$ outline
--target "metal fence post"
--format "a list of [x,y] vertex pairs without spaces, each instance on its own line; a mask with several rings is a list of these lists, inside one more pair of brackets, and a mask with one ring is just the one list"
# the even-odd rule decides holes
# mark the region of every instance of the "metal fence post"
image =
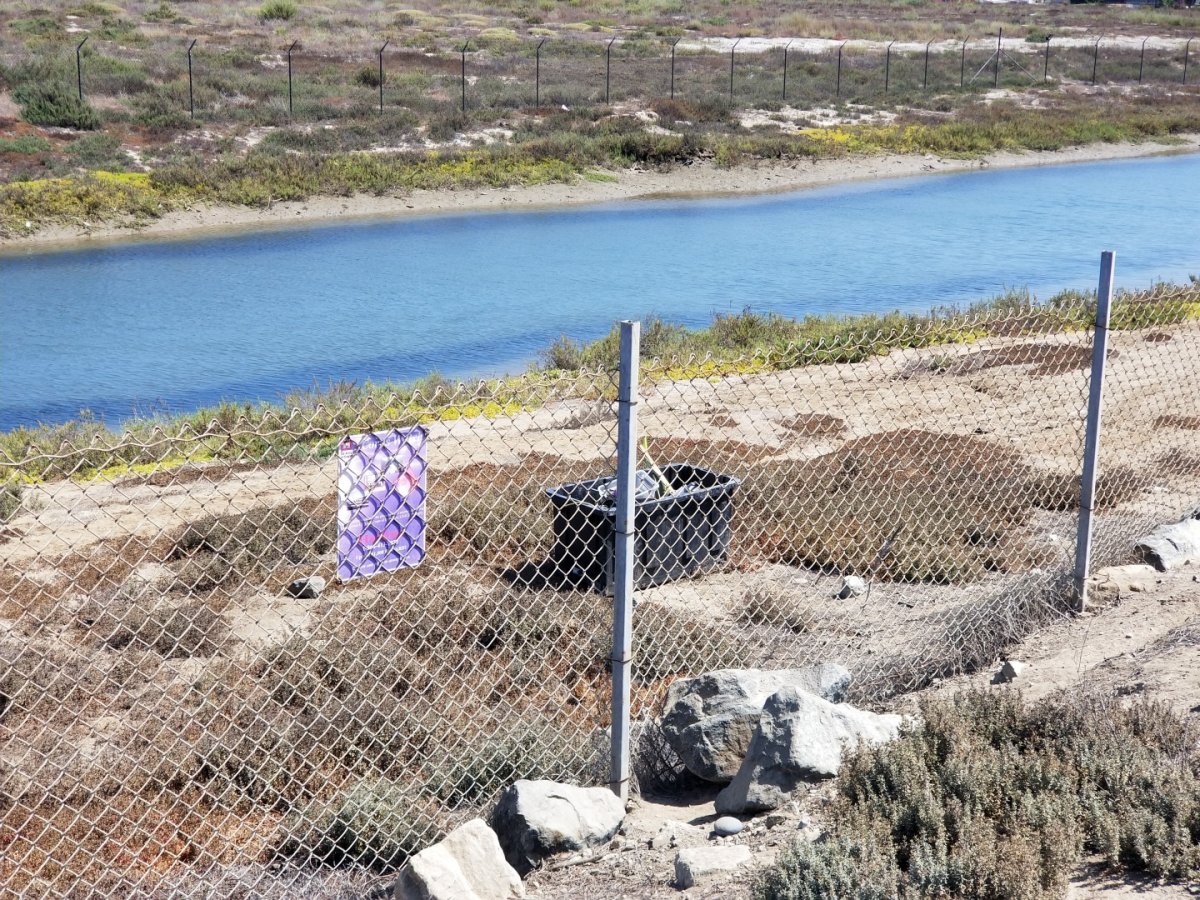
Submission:
[[1000,74],[1003,29],[1001,28],[998,35],[994,73],[994,87],[998,86]]
[[[83,104],[83,47],[91,35],[84,35],[83,40],[76,44],[76,86],[79,90],[79,102]],[[1188,68],[1187,59],[1183,60],[1183,83],[1187,85],[1188,75]]]
[[606,47],[606,60],[605,83],[605,102],[607,105],[610,101],[610,87],[611,65],[611,48],[617,37],[613,37],[608,43]]
[[680,39],[676,39],[671,46],[670,69],[670,98],[674,100],[675,94],[675,67],[676,47]]
[[893,40],[886,46],[885,65],[885,95],[888,93],[890,85],[890,61],[892,45],[896,42]]
[[466,41],[460,50],[461,64],[460,76],[461,94],[461,111],[465,113],[466,105],[466,94],[465,57],[470,41]]
[[736,46],[740,43],[741,38],[737,38],[731,48],[730,57],[729,86],[729,94],[731,105],[734,97],[734,70]]
[[387,39],[378,52],[378,70],[379,92],[379,108],[381,115],[384,110],[384,64],[383,55],[390,43],[390,39]]
[[535,54],[535,108],[540,108],[540,54],[542,47],[548,38],[543,37],[536,47]]
[[1052,38],[1051,36],[1047,36],[1044,60],[1044,72],[1043,81],[1048,81],[1048,67],[1050,55],[1050,46]]
[[844,40],[839,46],[837,60],[837,70],[835,96],[840,97],[840,89],[842,77],[842,63],[844,46],[846,42]]
[[193,66],[192,51],[198,39],[194,39],[187,49],[188,71],[189,105],[189,111],[190,117],[194,119],[194,102],[193,79]]
[[631,770],[630,708],[630,681],[632,662],[633,569],[635,557],[635,494],[638,388],[640,340],[640,322],[622,321],[620,325],[620,362],[618,396],[617,486],[614,531],[613,615],[613,643],[611,659],[612,687],[612,723],[609,786],[623,801],[628,798]]
[[785,44],[783,55],[783,76],[782,99],[785,103],[787,99],[787,80],[788,58],[788,51],[792,42],[790,39],[786,45]]
[[1074,579],[1075,599],[1078,611],[1082,612],[1086,607],[1093,525],[1093,517],[1100,437],[1103,390],[1115,256],[1112,251],[1103,251],[1097,299],[1082,475]]
[[298,39],[293,41],[287,50],[288,84],[288,93],[289,119],[291,119],[294,113],[293,100],[293,79],[292,54],[299,41]]

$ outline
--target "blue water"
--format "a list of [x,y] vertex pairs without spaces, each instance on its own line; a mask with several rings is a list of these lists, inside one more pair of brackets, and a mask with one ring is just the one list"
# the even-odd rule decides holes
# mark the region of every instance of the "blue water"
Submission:
[[758,198],[624,204],[566,211],[481,214],[310,227],[189,241],[139,242],[69,252],[0,256],[0,428],[69,419],[85,408],[112,423],[134,414],[187,410],[223,399],[276,399],[287,390],[344,381],[410,380],[433,371],[466,376],[519,370],[561,333],[584,341],[602,335],[616,319],[654,314],[690,325],[706,325],[714,313],[749,308],[792,315],[915,309],[990,296],[1011,287],[1028,287],[1042,295],[1064,287],[1094,288],[1101,249],[1117,250],[1117,285],[1134,288],[1200,271],[1196,231],[1200,154],[1167,158],[902,179]]

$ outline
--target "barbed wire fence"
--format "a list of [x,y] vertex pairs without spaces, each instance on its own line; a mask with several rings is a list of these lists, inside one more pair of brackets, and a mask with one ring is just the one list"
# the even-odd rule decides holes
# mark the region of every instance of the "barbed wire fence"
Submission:
[[[0,456],[4,524],[0,551],[0,892],[13,896],[353,896],[388,882],[406,857],[481,810],[516,777],[609,783],[613,640],[611,492],[617,468],[616,370],[545,371],[480,385],[433,385],[419,392],[347,391],[268,411],[232,408],[209,422],[166,422],[119,437],[81,424],[31,435],[22,453]],[[634,774],[646,788],[669,784],[679,772],[653,723],[672,680],[721,667],[785,667],[834,660],[853,670],[855,701],[869,704],[990,663],[1005,645],[1074,608],[1071,587],[1096,301],[1081,292],[1045,305],[921,319],[794,343],[780,321],[777,347],[730,357],[672,358],[665,329],[649,325],[643,335],[636,458],[640,472],[629,688]],[[1200,503],[1200,289],[1193,285],[1117,295],[1112,305],[1094,556],[1097,565],[1123,560],[1147,527],[1188,514]],[[395,430],[423,440],[420,472],[406,495],[424,525],[416,564],[349,581],[339,579],[339,463],[347,436]]]
[[[928,42],[757,38],[725,48],[682,39],[596,39],[536,36],[524,41],[513,33],[466,35],[453,48],[420,46],[419,38],[398,32],[370,47],[331,49],[295,41],[271,49],[228,46],[222,37],[190,29],[180,35],[179,49],[141,49],[102,38],[27,49],[14,41],[0,47],[12,80],[56,81],[82,100],[92,96],[119,97],[132,108],[134,120],[153,127],[225,120],[277,125],[389,113],[392,117],[454,111],[592,107],[631,101],[680,100],[708,108],[775,108],[789,104],[799,107],[946,92],[1025,88],[1057,83],[1189,85],[1196,77],[1192,40],[1184,38],[1046,37],[1018,44],[998,37]],[[681,120],[697,111],[684,109]]]

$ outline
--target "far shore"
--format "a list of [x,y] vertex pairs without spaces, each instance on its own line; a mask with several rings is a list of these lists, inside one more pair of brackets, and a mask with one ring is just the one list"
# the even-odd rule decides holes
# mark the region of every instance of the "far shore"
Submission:
[[787,192],[861,181],[943,173],[1081,163],[1200,152],[1200,135],[1187,135],[1170,144],[1155,142],[1090,145],[1054,151],[1003,152],[976,159],[941,158],[931,155],[880,154],[810,161],[762,162],[723,169],[706,160],[668,170],[632,169],[604,173],[604,178],[593,180],[582,177],[572,182],[499,188],[414,192],[408,195],[336,197],[321,196],[302,201],[276,203],[268,207],[203,206],[170,212],[159,219],[130,225],[85,223],[50,226],[26,236],[0,238],[0,255],[75,249],[141,240],[180,239],[282,229],[289,226],[342,221],[381,220],[445,214],[547,209],[625,201],[724,197]]

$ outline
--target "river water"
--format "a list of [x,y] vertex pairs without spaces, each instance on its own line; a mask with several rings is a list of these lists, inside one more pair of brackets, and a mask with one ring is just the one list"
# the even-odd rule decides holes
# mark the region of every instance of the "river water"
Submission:
[[62,252],[0,255],[0,430],[75,417],[84,408],[112,423],[132,415],[193,409],[223,399],[277,399],[287,390],[344,381],[410,380],[436,370],[453,377],[519,371],[561,333],[583,341],[603,335],[616,319],[653,314],[692,326],[708,324],[713,314],[750,308],[792,315],[908,310],[984,298],[1016,286],[1043,294],[1065,287],[1094,289],[1101,249],[1117,250],[1117,285],[1134,288],[1200,271],[1196,226],[1200,203],[1200,154],[1137,160],[896,179],[754,198],[631,203],[556,211],[459,215],[317,226],[185,241],[138,242]]

